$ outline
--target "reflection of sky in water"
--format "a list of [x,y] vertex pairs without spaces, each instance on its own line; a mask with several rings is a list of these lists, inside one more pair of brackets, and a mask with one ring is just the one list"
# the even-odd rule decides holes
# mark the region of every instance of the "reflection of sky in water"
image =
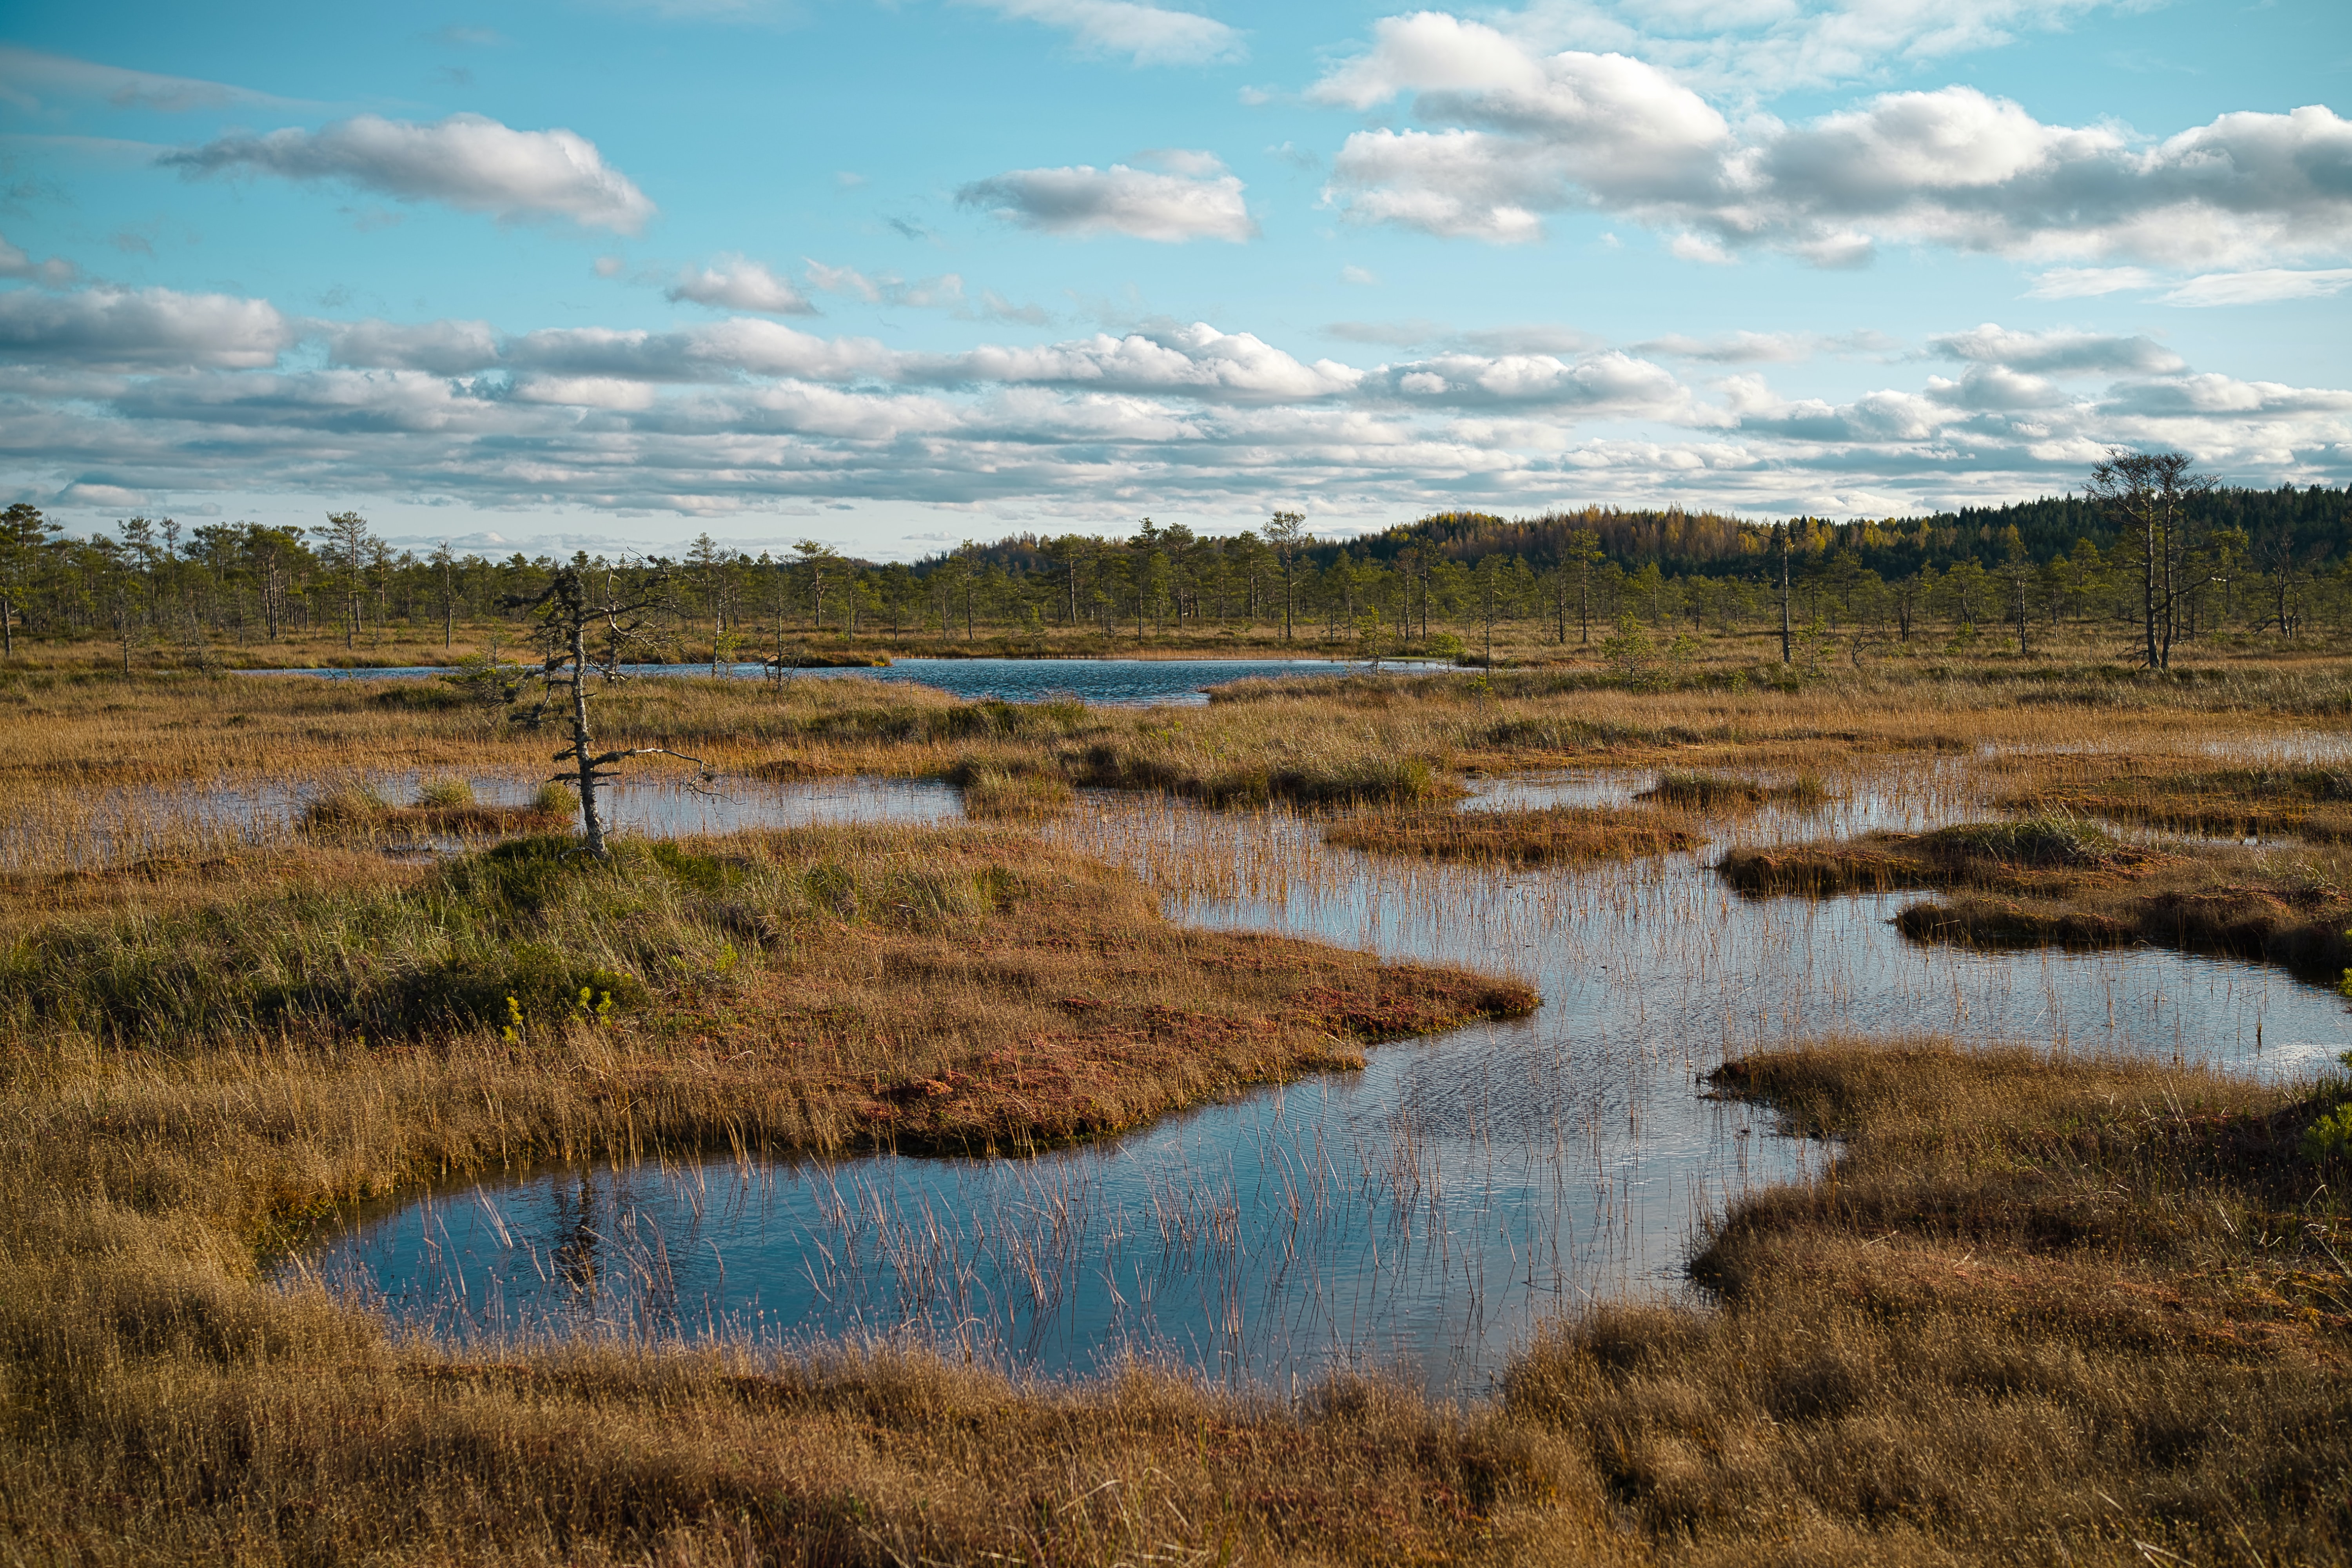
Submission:
[[[1817,900],[1739,899],[1707,870],[1716,848],[1633,864],[1509,872],[1382,860],[1326,848],[1307,818],[1200,812],[1178,803],[1087,793],[1079,814],[1045,831],[1071,847],[1191,879],[1171,910],[1193,924],[1314,935],[1386,954],[1508,970],[1536,983],[1547,1002],[1534,1017],[1373,1049],[1366,1071],[1315,1078],[1173,1117],[1115,1142],[1025,1161],[858,1160],[740,1167],[732,1162],[572,1170],[458,1188],[371,1215],[310,1260],[331,1279],[365,1279],[394,1316],[461,1336],[487,1331],[901,1335],[1033,1370],[1085,1370],[1120,1348],[1171,1354],[1214,1373],[1282,1384],[1343,1361],[1399,1363],[1440,1391],[1480,1390],[1534,1319],[1609,1294],[1676,1290],[1690,1237],[1730,1192],[1790,1176],[1818,1153],[1770,1134],[1768,1114],[1701,1098],[1696,1079],[1729,1052],[1803,1034],[1937,1034],[2216,1062],[2263,1073],[2308,1071],[2346,1044],[2338,1000],[2270,968],[2156,952],[1980,953],[1905,942],[1888,922],[1908,895]],[[1772,810],[1722,827],[1726,839],[1776,838],[1947,821],[1968,804],[1948,764],[1920,764],[1810,813]],[[1626,773],[1484,782],[1487,799],[1622,801],[1652,775]]]
[[[1327,659],[902,658],[878,668],[794,669],[786,679],[845,679],[922,684],[966,700],[991,698],[1028,702],[1050,697],[1075,697],[1093,704],[1204,703],[1206,687],[1254,677],[1324,676],[1373,668],[1393,673],[1445,668],[1416,662],[1343,663]],[[378,669],[315,669],[238,672],[257,676],[297,675],[345,679],[418,679],[449,674],[436,666]],[[709,677],[714,671],[709,664],[624,666],[632,674]],[[753,661],[723,667],[723,674],[740,679],[767,679],[765,667]]]

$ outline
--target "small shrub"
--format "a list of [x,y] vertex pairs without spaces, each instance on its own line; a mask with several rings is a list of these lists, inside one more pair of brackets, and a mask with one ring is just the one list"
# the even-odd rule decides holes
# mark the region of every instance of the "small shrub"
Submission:
[[[2324,1075],[2318,1089],[2322,1096],[2335,1095],[2338,1101],[2333,1108],[2321,1113],[2305,1128],[2300,1146],[2306,1158],[2315,1163],[2352,1156],[2352,1099],[2344,1098],[2352,1088],[2334,1074]],[[2337,1060],[2347,1068],[2352,1068],[2352,1050],[2340,1054]],[[2352,971],[2347,971],[2341,989],[2352,995]]]

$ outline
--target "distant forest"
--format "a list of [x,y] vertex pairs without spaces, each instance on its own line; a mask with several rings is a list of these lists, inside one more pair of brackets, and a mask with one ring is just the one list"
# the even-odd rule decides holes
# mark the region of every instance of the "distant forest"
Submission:
[[[1316,542],[1302,551],[1320,569],[1343,554],[1388,564],[1414,549],[1465,565],[1498,553],[1540,566],[1567,561],[1579,532],[1595,535],[1605,557],[1628,574],[1654,563],[1665,575],[1736,575],[1761,571],[1771,525],[1717,512],[1591,507],[1514,519],[1476,511],[1444,511],[1351,542]],[[1899,578],[1930,566],[1941,573],[1965,559],[1990,572],[2009,559],[2011,530],[2026,559],[2042,565],[2067,556],[2085,539],[2105,556],[2120,542],[2116,521],[2083,496],[2065,495],[2000,506],[1878,521],[1791,520],[1796,548],[1816,556],[1845,549],[1883,578]],[[2239,531],[2250,548],[2282,549],[2310,567],[2352,557],[2352,488],[2219,489],[2191,502],[2192,520],[2210,531]],[[1025,534],[950,553],[1024,574],[1052,570],[1063,552],[1061,542]],[[933,570],[950,557],[946,553],[917,564],[918,573]]]
[[[1652,628],[1672,637],[1790,629],[1819,650],[1832,636],[1910,644],[1922,635],[1963,646],[2004,628],[2016,647],[2060,626],[2153,648],[2147,538],[2082,496],[1912,518],[1768,524],[1708,511],[1593,508],[1518,519],[1444,511],[1354,541],[1314,541],[1297,514],[1274,513],[1263,528],[1212,537],[1145,521],[1129,536],[1025,534],[908,563],[873,564],[813,542],[756,556],[702,537],[677,557],[612,562],[614,576],[663,583],[674,646],[775,658],[806,638],[915,637],[1018,644],[1058,629],[1108,637],[1308,641],[1338,652],[1491,648],[1497,634],[1557,645]],[[110,534],[68,535],[29,504],[0,512],[0,656],[24,637],[117,640],[126,668],[140,647],[199,658],[211,644],[267,644],[290,633],[380,644],[388,628],[435,632],[449,647],[458,623],[491,620],[546,583],[553,559],[394,551],[349,511],[309,530],[129,518]],[[2163,647],[2256,632],[2352,631],[2352,489],[2221,489],[2197,498],[2161,549]],[[1785,605],[1780,543],[1789,542]]]

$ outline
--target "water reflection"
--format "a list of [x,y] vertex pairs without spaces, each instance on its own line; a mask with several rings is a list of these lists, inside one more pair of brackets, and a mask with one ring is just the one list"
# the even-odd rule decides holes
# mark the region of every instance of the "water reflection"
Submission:
[[[1769,810],[1726,826],[1706,850],[1633,864],[1513,872],[1381,860],[1323,846],[1316,821],[1290,814],[1213,814],[1163,800],[1095,795],[1045,834],[1069,847],[1138,868],[1191,923],[1319,936],[1398,957],[1470,963],[1524,974],[1547,998],[1534,1017],[1376,1049],[1365,1072],[1313,1079],[1172,1118],[1119,1141],[1019,1162],[864,1158],[823,1164],[703,1163],[571,1170],[457,1189],[361,1222],[309,1261],[332,1279],[362,1281],[395,1316],[460,1338],[489,1332],[897,1336],[1009,1366],[1081,1371],[1121,1349],[1171,1355],[1214,1375],[1279,1384],[1349,1362],[1400,1364],[1442,1393],[1480,1390],[1535,1319],[1599,1296],[1678,1290],[1689,1237],[1729,1194],[1798,1173],[1819,1152],[1768,1133],[1769,1119],[1704,1098],[1697,1079],[1728,1052],[1818,1032],[1940,1033],[2224,1063],[2264,1074],[2307,1070],[2343,1047],[2337,1000],[2263,966],[2157,952],[1983,953],[1906,943],[1889,923],[1905,897],[1747,900],[1727,891],[1708,868],[1725,843],[1935,824],[1969,812],[1976,798],[1964,775],[1938,763],[1832,782],[1842,796],[1816,813]],[[1490,782],[1470,804],[1630,798],[1652,775],[1626,773]]]

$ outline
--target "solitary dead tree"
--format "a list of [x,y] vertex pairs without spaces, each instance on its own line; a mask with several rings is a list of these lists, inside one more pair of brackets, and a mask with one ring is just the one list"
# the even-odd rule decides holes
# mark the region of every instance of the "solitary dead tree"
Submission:
[[2141,571],[2142,661],[2150,668],[2168,668],[2171,649],[2179,631],[2182,601],[2213,575],[2198,537],[2198,502],[2219,483],[2215,477],[2193,472],[2191,457],[2173,449],[2147,453],[2114,447],[2104,460],[2095,465],[2085,498],[2116,519]]
[[[507,607],[524,609],[537,619],[542,694],[537,708],[512,715],[517,721],[533,729],[544,724],[559,692],[568,688],[570,745],[552,759],[572,766],[552,779],[573,784],[579,793],[584,848],[600,860],[610,857],[595,791],[616,777],[614,765],[634,757],[665,753],[709,769],[703,761],[659,745],[595,751],[589,722],[588,689],[592,673],[612,685],[626,678],[621,661],[628,652],[659,646],[647,630],[668,607],[670,584],[667,573],[656,573],[626,584],[613,568],[579,562],[559,569],[536,595],[510,595],[502,602]],[[603,626],[607,656],[602,663],[591,659],[588,648],[590,625]]]

